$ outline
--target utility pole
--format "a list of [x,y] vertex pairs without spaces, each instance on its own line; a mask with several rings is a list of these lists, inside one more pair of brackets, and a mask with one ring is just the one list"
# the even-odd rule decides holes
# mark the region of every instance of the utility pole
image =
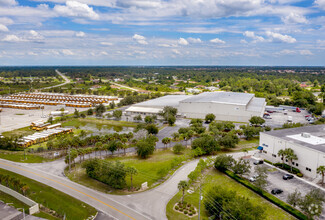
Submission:
[[70,157],[70,146],[69,144],[68,150],[69,164],[69,174],[71,172],[71,168]]

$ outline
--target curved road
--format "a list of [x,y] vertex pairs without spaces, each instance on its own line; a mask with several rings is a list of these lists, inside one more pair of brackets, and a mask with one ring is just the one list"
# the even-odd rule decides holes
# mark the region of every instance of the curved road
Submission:
[[57,74],[61,76],[64,80],[65,81],[64,83],[52,86],[43,88],[41,88],[38,90],[49,89],[57,87],[63,86],[70,83],[71,82],[70,79],[69,79],[63,74],[56,69],[57,70],[55,70]]

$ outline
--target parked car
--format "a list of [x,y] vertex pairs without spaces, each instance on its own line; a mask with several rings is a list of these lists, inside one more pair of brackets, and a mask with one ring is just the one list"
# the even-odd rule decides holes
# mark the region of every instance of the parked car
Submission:
[[284,175],[283,176],[284,181],[285,180],[292,179],[294,176],[290,174],[286,174]]
[[284,110],[284,115],[287,115],[288,114],[288,110]]
[[255,165],[263,164],[265,162],[262,160],[257,160],[252,163]]
[[253,176],[249,178],[249,181],[254,182],[257,180],[255,179],[259,176],[256,174],[253,175]]
[[271,193],[275,195],[277,194],[281,194],[283,191],[283,190],[276,188],[274,189],[272,189]]
[[268,113],[273,113],[277,111],[267,110]]

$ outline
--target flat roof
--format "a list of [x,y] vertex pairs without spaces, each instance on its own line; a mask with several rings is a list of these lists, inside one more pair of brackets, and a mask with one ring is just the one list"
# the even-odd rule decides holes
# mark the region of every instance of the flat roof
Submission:
[[247,105],[250,101],[255,95],[253,94],[247,93],[227,92],[205,92],[198,95],[194,95],[186,99],[181,101],[183,103],[191,103],[196,102],[207,103],[205,102],[216,103],[232,104],[243,105]]
[[247,108],[246,110],[249,111],[258,112],[262,112],[264,105],[265,107],[266,101],[265,103],[265,98],[257,98],[255,97],[248,103]]
[[164,96],[154,99],[139,103],[133,105],[133,106],[140,107],[160,107],[162,108],[166,106],[178,107],[179,106],[179,102],[189,97],[188,95],[166,95],[168,96]]
[[[323,124],[321,125],[312,125],[295,128],[277,130],[266,132],[262,132],[264,133],[275,137],[280,138],[289,142],[296,143],[303,146],[319,151],[325,153],[325,125]],[[304,137],[303,138],[302,133],[307,133],[311,135],[308,137]]]

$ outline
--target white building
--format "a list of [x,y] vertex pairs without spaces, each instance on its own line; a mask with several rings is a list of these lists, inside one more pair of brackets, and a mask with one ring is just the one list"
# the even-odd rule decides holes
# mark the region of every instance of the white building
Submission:
[[198,95],[192,96],[179,102],[179,112],[188,118],[199,118],[204,119],[207,114],[211,113],[216,116],[216,120],[229,121],[244,122],[248,122],[252,116],[258,116],[262,117],[265,109],[266,103],[264,98],[256,98],[254,94],[245,93],[225,92],[206,92]]
[[190,96],[184,95],[169,95],[165,96],[154,99],[139,103],[133,105],[125,110],[126,115],[156,115],[160,112],[162,111],[165,106],[171,106],[178,109],[179,107],[179,102],[189,97]]
[[158,114],[166,106],[171,106],[177,108],[180,115],[189,118],[199,118],[204,119],[207,114],[212,113],[216,116],[216,120],[228,121],[247,122],[253,116],[263,116],[265,108],[265,98],[256,98],[254,94],[226,92],[208,92],[190,96],[186,95],[170,95],[147,101],[133,105],[125,110],[126,115],[143,115]]
[[[298,160],[293,162],[293,166],[297,168],[306,176],[314,178],[318,175],[316,171],[318,167],[325,164],[325,125],[314,125],[312,126],[307,126],[303,127],[279,130],[272,131],[268,132],[264,132],[260,134],[260,144],[259,148],[261,151],[260,156],[274,163],[277,162],[282,162],[281,157],[277,155],[279,150],[289,148],[293,149],[295,154],[297,155]],[[290,162],[284,161],[288,164]]]

